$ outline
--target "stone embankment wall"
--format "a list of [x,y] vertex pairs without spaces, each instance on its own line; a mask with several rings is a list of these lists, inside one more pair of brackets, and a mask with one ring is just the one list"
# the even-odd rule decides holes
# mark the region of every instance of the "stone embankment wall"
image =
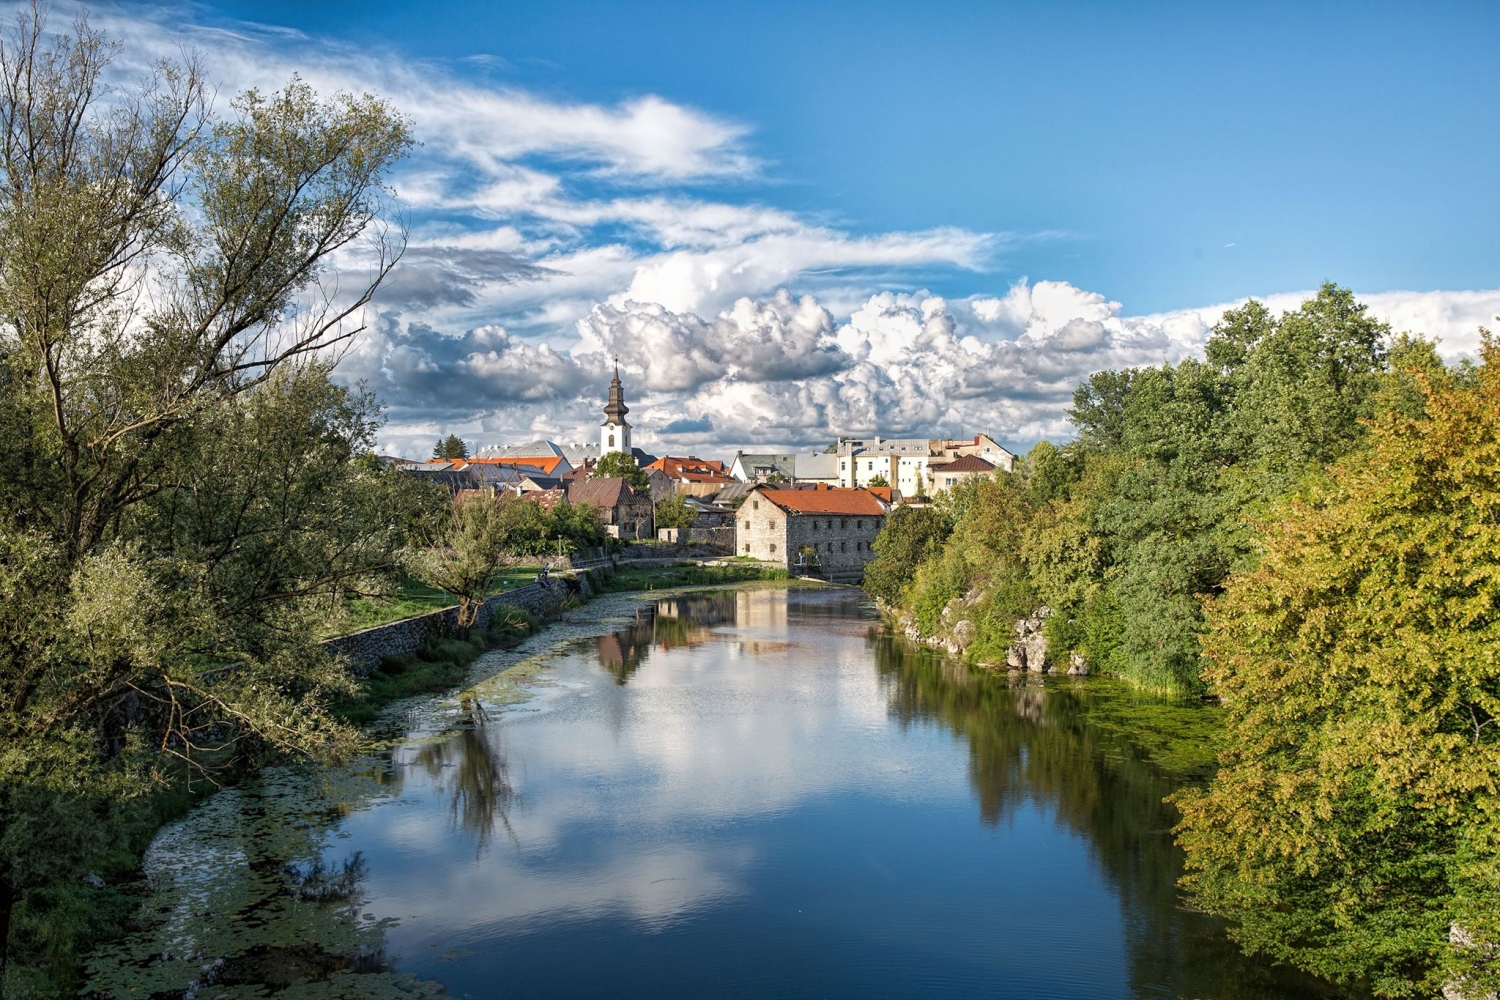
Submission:
[[[380,664],[382,657],[414,652],[430,641],[457,635],[457,607],[451,607],[327,640],[322,645],[336,656],[342,658],[351,672],[360,677],[366,676]],[[576,575],[552,577],[546,585],[535,583],[489,597],[479,611],[475,626],[485,629],[501,613],[504,606],[518,608],[538,618],[550,615],[559,610],[571,595],[591,596],[596,590],[591,574],[581,573]]]
[[662,542],[701,547],[719,556],[733,554],[735,539],[735,527],[702,528],[693,527],[689,528],[658,528],[658,537]]

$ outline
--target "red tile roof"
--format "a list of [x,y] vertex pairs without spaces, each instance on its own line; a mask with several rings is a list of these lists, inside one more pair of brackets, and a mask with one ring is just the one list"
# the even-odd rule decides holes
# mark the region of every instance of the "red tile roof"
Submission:
[[892,502],[892,487],[865,487],[870,492],[888,504]]
[[929,471],[935,473],[980,472],[986,473],[994,472],[996,467],[991,463],[975,456],[962,456],[944,464],[934,464],[929,466]]
[[755,492],[789,513],[798,514],[824,514],[881,516],[886,513],[886,507],[870,490],[859,488],[830,488],[805,490],[770,490],[760,489]]
[[681,458],[665,456],[646,466],[647,470],[658,469],[675,481],[717,483],[728,483],[734,481],[727,473],[722,462],[717,460],[704,460],[693,457]]
[[477,458],[468,460],[472,463],[479,463],[517,467],[525,466],[538,469],[547,476],[555,475],[558,465],[564,460],[562,456],[535,456],[533,457]]

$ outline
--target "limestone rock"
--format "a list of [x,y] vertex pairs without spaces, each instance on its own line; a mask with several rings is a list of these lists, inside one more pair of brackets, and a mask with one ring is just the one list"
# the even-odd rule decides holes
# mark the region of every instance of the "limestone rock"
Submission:
[[966,619],[957,622],[952,628],[952,644],[957,646],[960,652],[974,642],[977,631],[975,625],[970,621]]
[[1077,651],[1070,653],[1068,673],[1071,676],[1087,676],[1090,672],[1090,666],[1085,656]]

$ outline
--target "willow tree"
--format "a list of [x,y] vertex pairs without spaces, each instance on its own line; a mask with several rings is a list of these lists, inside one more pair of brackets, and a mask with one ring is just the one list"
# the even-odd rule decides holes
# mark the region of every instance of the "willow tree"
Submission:
[[[109,841],[120,803],[179,769],[210,771],[263,748],[334,751],[349,738],[321,706],[341,675],[311,641],[332,596],[389,568],[417,498],[408,482],[351,459],[368,446],[379,414],[372,398],[331,383],[330,364],[359,327],[366,303],[400,256],[403,238],[384,221],[390,199],[381,179],[410,143],[407,124],[375,96],[343,94],[324,100],[297,78],[277,93],[245,92],[216,111],[199,64],[162,62],[135,85],[120,86],[110,63],[119,48],[82,20],[55,34],[33,7],[0,42],[0,972],[9,993],[40,990],[20,962],[43,962],[58,938],[32,926],[42,911],[59,905],[48,887],[119,845]],[[6,950],[20,932],[27,954]]]

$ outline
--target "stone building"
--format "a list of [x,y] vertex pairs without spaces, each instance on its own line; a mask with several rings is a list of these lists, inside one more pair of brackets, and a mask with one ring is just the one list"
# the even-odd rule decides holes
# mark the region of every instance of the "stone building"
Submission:
[[777,489],[761,486],[749,491],[737,512],[735,554],[781,563],[793,572],[802,567],[835,582],[856,582],[862,578],[865,564],[873,558],[872,546],[888,513],[888,505],[868,490],[831,487],[812,489]]
[[654,537],[654,505],[649,495],[637,493],[624,479],[604,477],[575,481],[567,490],[567,498],[572,504],[589,503],[595,507],[599,518],[609,535],[623,539],[646,539]]

